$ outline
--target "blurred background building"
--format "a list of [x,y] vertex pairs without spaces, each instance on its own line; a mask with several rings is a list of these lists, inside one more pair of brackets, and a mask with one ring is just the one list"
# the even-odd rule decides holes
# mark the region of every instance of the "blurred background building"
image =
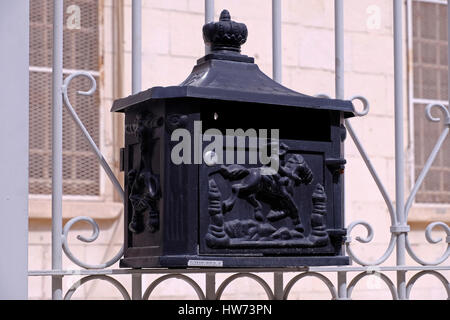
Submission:
[[[117,175],[124,179],[119,171],[119,150],[123,143],[123,118],[110,112],[113,100],[131,94],[131,0],[64,0],[64,77],[78,70],[89,71],[97,80],[97,92],[92,96],[75,95],[76,90],[88,89],[90,85],[87,79],[78,78],[73,81],[69,92],[73,106]],[[351,121],[391,197],[395,197],[393,18],[392,0],[345,0],[345,91],[347,99],[358,94],[369,99],[371,107],[369,115]],[[425,106],[431,102],[448,103],[447,23],[447,1],[434,0],[418,1],[404,1],[404,46],[405,140],[407,164],[407,190],[411,189],[444,125],[432,123],[425,118]],[[29,270],[50,270],[51,265],[51,96],[53,0],[30,0],[30,63]],[[80,260],[99,263],[113,257],[120,249],[123,239],[123,212],[120,200],[68,113],[64,111],[63,160],[63,221],[78,216],[90,216],[98,222],[101,232],[98,240],[90,244],[77,241],[76,234],[91,235],[91,227],[84,223],[76,224],[69,240],[72,251]],[[204,23],[204,0],[142,0],[142,89],[157,86],[177,85],[185,79],[205,50],[201,30]],[[282,0],[282,85],[309,95],[327,94],[334,97],[334,0]],[[387,208],[352,140],[348,138],[345,145],[347,162],[345,179],[346,201],[346,224],[356,220],[365,220],[374,227],[374,239],[368,244],[352,242],[353,250],[365,260],[373,261],[382,255],[388,246],[390,221]],[[445,242],[433,245],[425,241],[425,227],[432,221],[450,222],[450,145],[447,139],[417,197],[408,220],[412,230],[409,236],[412,245],[421,257],[430,259],[440,256],[447,246]],[[223,9],[228,9],[235,21],[246,23],[249,31],[248,41],[243,47],[243,53],[252,57],[266,75],[272,76],[271,0],[215,0],[215,21]],[[266,299],[265,291],[251,279],[239,279],[227,288],[223,297],[235,299]],[[354,290],[353,299],[390,299],[389,290],[381,280],[374,276],[363,279]],[[314,299],[329,299],[330,295],[323,283],[316,279],[303,279],[293,289],[289,298]],[[427,275],[418,281],[410,298],[433,299],[446,299],[446,291],[436,278]],[[151,297],[166,299],[196,298],[193,289],[176,280],[171,280],[157,288]],[[93,280],[78,290],[73,298],[115,299],[121,296],[106,283]],[[29,297],[33,299],[51,299],[51,277],[29,277]],[[352,234],[353,238],[367,235],[365,228],[358,227]],[[78,278],[64,277],[64,290],[68,289]],[[64,269],[80,269],[64,256]],[[127,288],[131,286],[129,277],[117,276]],[[144,287],[157,276],[143,275]],[[396,265],[394,253],[383,265]],[[395,271],[385,273],[395,284]],[[201,285],[205,276],[192,275]],[[416,265],[410,258],[406,264]],[[445,233],[437,231],[437,235],[442,237]],[[285,276],[287,280],[295,274]]]

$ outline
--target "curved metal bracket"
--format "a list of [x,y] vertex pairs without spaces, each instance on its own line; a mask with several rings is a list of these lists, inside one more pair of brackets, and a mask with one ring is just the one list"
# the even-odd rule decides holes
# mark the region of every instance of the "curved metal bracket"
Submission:
[[[71,105],[68,95],[68,88],[72,80],[77,77],[85,77],[89,79],[91,83],[91,88],[87,91],[77,91],[78,94],[88,96],[93,94],[96,89],[96,82],[94,78],[90,73],[83,71],[78,71],[68,76],[64,81],[62,88],[62,92],[64,100],[64,104],[69,112],[72,118],[83,134],[92,150],[95,155],[116,189],[123,202],[124,199],[124,192],[119,182],[97,146],[84,125]],[[120,250],[112,259],[105,263],[97,265],[93,265],[85,263],[76,258],[71,251],[67,241],[67,236],[73,224],[82,221],[89,223],[93,229],[93,234],[89,239],[81,236],[76,237],[81,241],[86,242],[92,242],[96,240],[99,233],[99,229],[97,224],[91,217],[77,217],[72,219],[65,225],[62,236],[62,246],[64,251],[69,259],[81,267],[91,269],[100,269],[108,267],[114,264],[122,257],[124,250],[124,245]]]

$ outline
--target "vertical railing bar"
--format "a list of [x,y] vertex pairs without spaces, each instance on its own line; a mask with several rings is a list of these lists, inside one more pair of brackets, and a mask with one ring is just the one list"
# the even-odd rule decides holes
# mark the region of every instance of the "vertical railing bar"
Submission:
[[338,292],[338,299],[341,300],[348,300],[347,287],[347,272],[343,271],[338,271],[337,274]]
[[[411,187],[412,189],[415,178],[415,157],[414,134],[415,126],[414,113],[414,83],[413,60],[413,7],[412,0],[407,0],[406,4],[407,8],[407,57],[408,65],[407,69],[408,85],[408,106],[409,118],[408,125],[409,129],[408,146],[408,155],[409,173],[408,173],[411,183],[407,186],[409,190]],[[407,221],[407,211],[405,211],[406,219]]]
[[[394,0],[393,6],[394,14],[394,70],[395,102],[395,169],[396,191],[396,209],[397,219],[399,226],[405,226],[404,201],[404,157],[403,110],[403,38],[402,39],[403,31],[402,18],[403,0]],[[400,233],[397,238],[397,243],[396,260],[397,266],[405,265],[406,241],[406,233]],[[397,271],[397,287],[399,299],[406,299],[406,286],[405,271]]]
[[[29,91],[30,85],[30,74],[29,70],[30,52],[30,8],[33,4],[26,0],[0,1],[0,41],[3,49],[0,55],[0,95],[2,99],[0,105],[2,116],[0,120],[0,214],[1,218],[0,229],[0,300],[25,300],[29,298],[28,294],[34,286],[28,286],[28,267],[34,260],[28,259],[30,250],[28,238],[29,232],[29,161],[31,142],[29,129],[31,123],[30,97],[35,96]],[[37,101],[31,101],[32,106]],[[44,113],[46,110],[36,110]]]
[[[275,82],[282,83],[282,70],[281,37],[281,0],[272,0],[272,53],[273,73],[272,77]],[[278,300],[282,300],[284,295],[283,288],[283,273],[279,272],[274,272],[274,299]]]
[[[447,52],[448,54],[448,67],[450,71],[450,3],[447,3],[447,10],[448,16],[447,20],[448,24],[447,26],[448,30],[448,38],[447,40],[448,44],[448,48],[449,48]],[[448,92],[450,92],[450,82],[448,82]],[[448,81],[450,81],[450,72],[448,72]],[[448,98],[449,103],[448,105],[450,108],[450,94]]]
[[[344,15],[343,0],[335,0],[334,8],[335,12],[335,93],[337,99],[344,99],[345,92],[344,91],[344,22]],[[347,291],[346,272],[337,272],[338,288],[338,299],[347,299]],[[343,199],[345,199],[345,192],[343,192]],[[344,179],[341,184],[344,185]],[[343,223],[345,226],[345,221]],[[343,149],[343,153],[345,152]]]
[[132,3],[132,92],[133,94],[137,93],[141,91],[142,71],[142,11],[142,0],[133,0]]
[[[214,0],[205,0],[205,24],[209,23],[214,21]],[[205,55],[209,54],[210,52],[210,47],[206,45],[205,46]]]
[[335,83],[336,99],[344,99],[344,36],[344,19],[343,0],[335,0]]
[[[52,82],[52,178],[52,270],[62,270],[62,196],[63,192],[62,169],[62,141],[63,127],[62,123],[63,111],[62,89],[63,83],[63,17],[64,13],[62,0],[54,0],[53,31]],[[57,300],[62,300],[62,276],[52,276],[52,299]]]
[[142,300],[142,274],[132,274],[132,300]]
[[216,298],[216,274],[212,272],[206,272],[205,275],[205,296],[206,300],[215,300]]
[[[272,0],[272,53],[273,73],[272,77],[274,81],[281,83],[282,79],[282,67],[281,44],[281,4],[280,0]],[[281,300],[283,296],[283,273],[275,272],[274,275],[274,298],[277,300]],[[281,293],[280,290],[280,283],[281,285]]]
[[272,56],[273,62],[273,80],[277,82],[281,83],[282,79],[282,55],[281,32],[281,0],[272,0],[272,46],[273,58]]
[[274,299],[277,300],[283,300],[284,294],[284,274],[281,272],[274,272]]
[[[132,0],[132,93],[135,94],[141,91],[142,71],[142,0]],[[142,300],[142,275],[138,274],[136,275],[132,275],[132,300]]]

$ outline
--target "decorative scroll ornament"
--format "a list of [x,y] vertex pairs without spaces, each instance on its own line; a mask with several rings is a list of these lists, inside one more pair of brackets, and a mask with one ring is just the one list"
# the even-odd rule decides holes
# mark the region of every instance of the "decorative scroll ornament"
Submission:
[[[371,266],[378,265],[386,261],[391,255],[395,248],[396,241],[398,234],[394,233],[391,233],[391,237],[387,248],[381,257],[371,262],[360,259],[353,251],[351,247],[352,240],[351,235],[353,229],[357,226],[364,226],[368,232],[368,236],[366,238],[356,237],[357,242],[368,243],[372,241],[373,237],[373,229],[370,224],[364,221],[354,221],[347,228],[347,238],[345,242],[347,254],[351,257],[352,260],[361,265],[366,266]],[[348,119],[345,119],[345,126],[360,154],[381,193],[389,211],[391,222],[391,226],[397,226],[397,219],[393,203],[389,196],[385,187],[378,175],[377,172],[357,135]],[[360,117],[366,116],[370,110],[370,106],[369,102],[365,97],[358,95],[349,98],[353,101],[357,100],[361,102],[363,106],[363,111],[355,111],[355,114]],[[327,95],[321,94],[317,97],[327,98],[331,98]]]
[[[345,124],[352,138],[375,181],[388,207],[391,219],[391,238],[387,249],[383,255],[375,261],[371,262],[367,262],[360,259],[355,255],[350,246],[351,240],[350,233],[358,225],[364,226],[368,232],[368,238],[363,238],[357,237],[356,240],[363,243],[369,243],[373,238],[373,229],[369,224],[363,221],[356,221],[349,225],[347,233],[348,234],[346,244],[347,252],[354,261],[362,265],[378,265],[387,260],[394,250],[397,238],[399,234],[396,230],[405,230],[406,236],[406,249],[410,256],[417,262],[423,265],[438,265],[447,260],[450,255],[450,229],[447,224],[440,222],[436,222],[432,223],[426,228],[425,235],[428,242],[434,244],[443,240],[441,239],[434,240],[431,236],[431,231],[436,227],[441,227],[447,234],[446,240],[447,244],[446,250],[442,256],[434,261],[425,261],[419,258],[414,252],[407,236],[409,228],[398,224],[393,203],[390,199],[383,184],[382,184],[362,145],[348,120],[346,120]],[[440,136],[415,184],[407,201],[405,207],[406,221],[415,197],[431,166],[449,133],[450,127],[450,112],[447,107],[441,104],[429,104],[426,108],[426,117],[433,122],[438,122],[443,121],[446,127]],[[359,116],[368,115],[369,107],[368,101],[363,97],[359,96],[355,96],[351,100],[359,100],[363,103],[364,109],[360,112],[355,112]],[[433,108],[439,108],[444,116],[443,119],[432,115]]]
[[68,221],[64,227],[62,237],[62,246],[63,250],[69,259],[76,264],[84,268],[89,269],[103,269],[109,267],[114,264],[123,256],[124,248],[122,247],[118,253],[114,257],[108,261],[104,263],[96,265],[86,263],[76,258],[72,252],[69,247],[68,240],[68,235],[73,225],[78,222],[83,221],[88,223],[92,226],[93,230],[93,234],[88,238],[78,235],[77,239],[83,242],[88,243],[94,242],[98,238],[99,234],[99,229],[98,225],[92,218],[88,217],[80,216],[82,217],[75,217]]
[[[124,197],[124,192],[119,182],[97,146],[70,103],[70,100],[68,96],[68,89],[71,82],[74,78],[82,76],[88,78],[91,83],[91,88],[87,91],[77,91],[78,94],[88,96],[93,94],[96,89],[96,82],[94,78],[90,73],[83,71],[79,71],[68,76],[64,81],[62,89],[63,98],[65,103],[64,105],[68,111],[75,123],[81,131],[95,155],[111,181],[122,200]],[[85,263],[74,256],[69,247],[67,239],[69,231],[74,224],[80,221],[84,221],[90,224],[93,229],[93,234],[89,239],[79,235],[77,238],[81,241],[89,243],[94,241],[98,238],[99,232],[99,228],[96,222],[91,217],[81,217],[76,217],[68,221],[64,227],[62,237],[62,247],[68,258],[73,262],[81,267],[89,269],[104,269],[114,264],[123,256],[124,248],[123,246],[113,258],[104,263],[96,265]]]
[[77,91],[77,94],[88,96],[92,95],[96,89],[96,82],[94,77],[89,73],[85,71],[79,71],[69,75],[64,81],[62,88],[62,92],[64,101],[64,105],[68,111],[75,123],[81,131],[93,153],[95,154],[99,162],[121,198],[123,201],[124,196],[124,192],[122,188],[120,183],[116,177],[97,146],[75,111],[73,108],[68,95],[68,89],[72,80],[77,77],[84,77],[89,79],[91,83],[91,88],[87,91]]
[[425,232],[425,236],[428,242],[432,244],[436,244],[441,242],[443,238],[434,239],[431,234],[433,230],[437,227],[441,227],[445,231],[446,235],[446,240],[447,246],[445,251],[440,258],[433,261],[425,261],[417,256],[414,252],[410,243],[408,237],[406,237],[406,248],[409,254],[414,260],[422,265],[438,265],[442,263],[447,260],[450,255],[450,229],[448,225],[442,222],[433,222],[427,226]]
[[[442,147],[444,142],[448,135],[450,130],[450,112],[448,108],[441,104],[429,104],[426,108],[426,116],[430,121],[435,122],[443,121],[445,127],[437,141],[422,170],[417,179],[405,206],[405,214],[407,219],[409,211],[418,192],[427,174],[439,152]],[[436,227],[440,227],[445,231],[446,235],[447,248],[442,256],[433,261],[426,261],[418,257],[414,252],[407,236],[406,237],[406,248],[408,253],[414,260],[422,265],[438,265],[447,260],[450,255],[450,228],[445,222],[434,222],[426,227],[425,234],[426,238],[429,243],[434,244],[441,242],[443,239],[433,239],[431,233]],[[443,115],[443,119],[432,115],[433,108],[437,108],[440,109]]]
[[429,104],[426,108],[426,116],[430,121],[435,122],[440,122],[441,120],[441,118],[437,118],[433,116],[431,112],[433,108],[440,108],[445,118],[443,120],[445,125],[450,126],[450,113],[449,109],[445,106],[441,104]]

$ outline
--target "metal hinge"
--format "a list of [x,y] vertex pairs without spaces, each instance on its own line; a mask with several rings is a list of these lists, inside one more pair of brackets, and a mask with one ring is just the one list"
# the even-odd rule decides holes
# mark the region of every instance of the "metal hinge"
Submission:
[[125,150],[124,148],[120,148],[120,159],[119,168],[120,172],[124,172],[125,168],[124,167],[124,158]]
[[344,159],[329,158],[325,160],[325,161],[326,166],[334,173],[332,174],[340,173],[338,174],[343,174],[345,168],[346,160]]

